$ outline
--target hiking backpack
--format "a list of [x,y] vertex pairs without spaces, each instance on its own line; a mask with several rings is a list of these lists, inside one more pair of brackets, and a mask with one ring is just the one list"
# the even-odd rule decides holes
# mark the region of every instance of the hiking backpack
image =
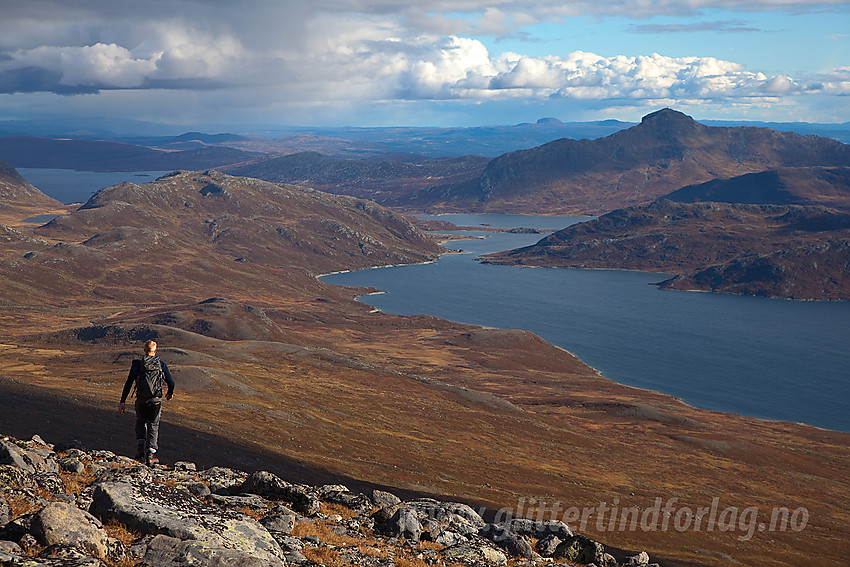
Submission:
[[143,399],[161,398],[162,394],[164,375],[160,361],[156,356],[144,356],[140,361],[140,371],[136,376],[136,398]]

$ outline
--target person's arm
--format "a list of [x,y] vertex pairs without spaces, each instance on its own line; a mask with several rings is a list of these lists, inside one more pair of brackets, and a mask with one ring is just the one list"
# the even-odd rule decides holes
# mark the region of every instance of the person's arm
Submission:
[[129,394],[135,379],[136,374],[135,369],[138,361],[133,360],[131,367],[124,385],[119,405],[118,410],[119,415],[123,414],[125,410],[125,406],[126,400]]
[[167,392],[165,398],[168,400],[172,399],[175,386],[175,384],[168,368],[165,362],[160,361],[166,383],[168,387]]

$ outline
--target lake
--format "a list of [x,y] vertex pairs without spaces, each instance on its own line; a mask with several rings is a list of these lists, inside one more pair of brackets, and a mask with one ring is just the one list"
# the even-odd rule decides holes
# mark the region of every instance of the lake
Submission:
[[[323,276],[324,283],[375,287],[387,293],[365,296],[361,300],[387,313],[408,315],[424,313],[463,323],[533,331],[556,346],[567,349],[611,379],[624,384],[667,393],[698,407],[768,419],[802,422],[829,429],[850,431],[850,302],[806,302],[705,293],[662,291],[650,284],[666,279],[666,275],[633,271],[536,268],[487,265],[474,260],[478,255],[532,244],[543,236],[538,234],[473,233],[485,239],[455,241],[448,246],[465,251],[461,254],[446,254],[435,263],[364,270]],[[442,215],[437,218],[463,226],[561,228],[585,219],[570,217],[533,217],[517,215]]]
[[66,204],[81,202],[85,202],[99,189],[127,181],[139,184],[148,183],[170,172],[166,171],[99,172],[89,172],[64,169],[36,168],[16,168],[22,177],[45,194]]

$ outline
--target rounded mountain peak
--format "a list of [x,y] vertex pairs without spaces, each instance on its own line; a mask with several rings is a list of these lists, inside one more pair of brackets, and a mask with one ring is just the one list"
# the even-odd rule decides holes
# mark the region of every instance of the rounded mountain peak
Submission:
[[693,124],[697,122],[691,117],[679,111],[674,110],[670,108],[665,108],[649,114],[642,118],[641,123],[649,125],[654,124]]

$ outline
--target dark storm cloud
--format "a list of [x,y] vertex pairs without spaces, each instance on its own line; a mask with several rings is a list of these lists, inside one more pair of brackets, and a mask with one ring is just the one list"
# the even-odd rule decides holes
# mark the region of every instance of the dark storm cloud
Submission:
[[61,76],[45,69],[32,67],[0,71],[0,93],[10,94],[19,93],[31,93],[48,91],[63,95],[86,94],[93,94],[98,92],[97,88],[81,86],[64,86],[59,83]]

